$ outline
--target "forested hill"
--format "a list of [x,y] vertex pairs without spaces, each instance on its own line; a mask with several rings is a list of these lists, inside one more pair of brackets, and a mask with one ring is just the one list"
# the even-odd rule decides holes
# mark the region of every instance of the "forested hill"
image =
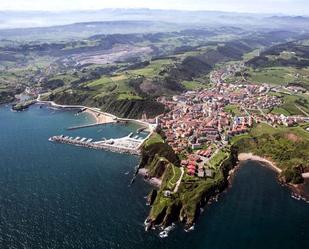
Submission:
[[276,45],[264,51],[258,56],[254,58],[247,62],[247,65],[251,66],[255,68],[261,67],[284,66],[290,66],[295,67],[304,68],[309,66],[309,45],[308,40],[298,40],[300,41],[295,41],[282,44]]

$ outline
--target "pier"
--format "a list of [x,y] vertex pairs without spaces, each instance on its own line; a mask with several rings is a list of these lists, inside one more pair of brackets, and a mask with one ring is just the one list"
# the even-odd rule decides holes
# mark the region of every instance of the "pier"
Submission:
[[110,124],[114,124],[116,122],[108,122],[104,123],[96,123],[92,124],[84,125],[69,127],[68,126],[67,130],[74,130],[79,129],[92,127],[104,125]]
[[140,155],[140,147],[144,141],[144,139],[132,138],[132,134],[129,134],[131,135],[125,137],[114,139],[95,141],[92,139],[85,138],[64,136],[64,135],[49,137],[49,141],[60,143],[67,144],[101,150],[105,150],[114,152],[130,154],[135,155]]

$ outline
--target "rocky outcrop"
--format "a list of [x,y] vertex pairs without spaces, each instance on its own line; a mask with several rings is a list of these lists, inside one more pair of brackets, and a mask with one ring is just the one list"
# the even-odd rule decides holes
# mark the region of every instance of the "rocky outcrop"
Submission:
[[141,159],[140,168],[147,168],[151,170],[153,169],[151,168],[161,167],[163,164],[159,162],[159,158],[164,158],[166,162],[170,162],[177,165],[180,162],[178,157],[173,150],[168,144],[161,142],[155,142],[153,143],[149,142],[150,145],[146,145],[145,143],[141,150]]
[[149,139],[149,141],[145,143],[142,149],[142,155],[140,167],[147,168],[149,176],[159,178],[163,181],[159,190],[152,191],[148,197],[148,203],[152,206],[147,220],[153,225],[159,225],[165,227],[170,225],[171,223],[179,221],[185,224],[185,227],[189,228],[193,225],[200,214],[200,210],[213,196],[217,195],[227,187],[228,183],[227,179],[229,172],[237,162],[237,150],[232,150],[229,157],[221,164],[220,172],[213,178],[205,179],[183,177],[177,192],[174,192],[174,185],[169,181],[175,177],[175,171],[178,167],[179,163],[179,159],[170,146],[162,140],[158,139],[158,133]]
[[25,101],[27,102],[14,104],[12,106],[12,110],[17,111],[22,111],[26,109],[37,101],[33,100],[29,100],[31,101]]
[[154,202],[157,196],[157,191],[158,190],[155,189],[151,190],[151,191],[147,197],[147,203],[150,205],[152,205]]

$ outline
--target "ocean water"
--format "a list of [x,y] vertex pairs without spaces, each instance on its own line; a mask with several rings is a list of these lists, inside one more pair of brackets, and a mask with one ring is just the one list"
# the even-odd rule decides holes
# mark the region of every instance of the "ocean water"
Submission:
[[291,199],[289,189],[279,186],[275,173],[255,162],[248,162],[239,170],[233,182],[233,186],[220,196],[219,201],[207,207],[192,232],[186,234],[180,225],[165,239],[160,239],[157,232],[144,232],[143,222],[149,210],[144,198],[152,188],[139,177],[131,187],[128,186],[139,158],[133,156],[95,150],[48,142],[49,136],[62,134],[74,136],[82,136],[96,139],[125,136],[137,129],[135,125],[110,125],[71,131],[66,131],[67,127],[89,123],[92,119],[86,114],[76,115],[76,111],[57,111],[35,106],[26,111],[18,113],[11,112],[8,106],[0,106],[0,249],[28,248],[33,249],[48,248],[82,249],[119,248],[124,249],[155,248],[169,249],[189,248],[214,249],[237,248],[251,249],[258,248],[309,248],[309,204]]

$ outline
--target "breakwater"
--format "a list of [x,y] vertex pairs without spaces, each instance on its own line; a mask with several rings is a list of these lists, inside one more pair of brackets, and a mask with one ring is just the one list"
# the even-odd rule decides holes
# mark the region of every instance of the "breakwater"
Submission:
[[85,125],[76,126],[68,127],[67,130],[74,130],[79,129],[92,127],[105,125],[110,124],[116,123],[114,122],[107,122],[105,123],[97,123]]
[[105,140],[93,142],[92,139],[83,138],[77,137],[75,138],[67,136],[61,135],[59,136],[53,136],[49,138],[49,141],[67,144],[95,149],[102,150],[106,150],[119,153],[123,153],[135,155],[140,155],[140,151],[139,149],[140,145],[144,140],[130,138],[130,136],[129,136],[122,138]]

